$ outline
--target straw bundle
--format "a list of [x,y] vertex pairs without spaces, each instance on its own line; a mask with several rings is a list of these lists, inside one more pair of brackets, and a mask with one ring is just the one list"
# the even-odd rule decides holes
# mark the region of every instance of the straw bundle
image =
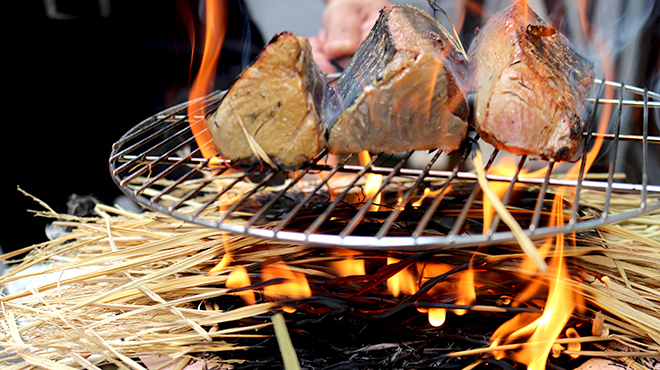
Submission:
[[[1,297],[0,362],[11,369],[97,369],[106,363],[129,369],[145,369],[144,358],[165,354],[179,367],[204,356],[213,356],[213,362],[227,367],[250,362],[243,354],[247,348],[262,346],[275,336],[271,319],[283,306],[299,308],[295,314],[287,314],[287,325],[297,325],[296,320],[320,322],[323,316],[337,312],[360,319],[400,320],[408,327],[414,327],[410,318],[401,318],[402,311],[417,306],[444,306],[493,314],[500,321],[513,316],[514,309],[495,305],[496,298],[486,298],[473,305],[457,305],[450,302],[430,303],[411,296],[391,297],[382,286],[387,278],[419,261],[441,260],[452,262],[460,272],[472,260],[482,271],[515,280],[522,291],[526,281],[520,272],[524,255],[518,246],[502,246],[437,254],[366,252],[357,256],[346,251],[312,248],[308,246],[261,241],[249,237],[233,236],[154,213],[135,214],[112,207],[97,205],[98,217],[82,218],[58,214],[48,209],[38,215],[56,218],[54,223],[71,230],[56,239],[2,257],[7,260],[28,251],[0,281],[5,286],[38,277],[47,278],[47,282],[27,283],[27,290]],[[568,324],[594,333],[576,338],[559,338],[557,343],[584,343],[590,350],[567,349],[562,352],[568,355],[629,357],[640,358],[660,355],[660,274],[657,270],[660,260],[660,212],[570,237],[565,255],[569,261],[572,278],[569,285],[584,299]],[[227,289],[225,285],[229,272],[237,265],[245,266],[251,277],[259,276],[262,267],[276,260],[285,262],[292,271],[305,275],[314,294],[310,299],[276,299],[262,294],[265,288],[283,281],[264,281],[250,286],[259,293],[257,304],[247,305],[240,300],[241,289]],[[473,341],[472,347],[447,348],[418,346],[416,356],[439,356],[445,361],[451,358],[468,358],[468,363],[488,357],[494,350],[484,342]],[[376,265],[367,275],[341,278],[330,263],[346,257],[359,258]],[[349,351],[353,357],[370,351],[383,351],[395,345],[373,337],[374,343],[357,345]],[[615,212],[638,206],[639,201],[621,196],[611,208]],[[584,200],[595,210],[604,194],[585,192]],[[605,351],[605,342],[624,343],[631,352]],[[227,253],[231,255],[233,262],[209,275]],[[444,335],[448,330],[433,329],[426,325],[424,335]],[[391,265],[377,264],[389,256],[401,262]],[[499,289],[496,283],[480,282],[492,291]],[[486,339],[496,327],[477,334]],[[39,265],[45,266],[39,271],[32,271]],[[530,306],[529,312],[540,311]]]

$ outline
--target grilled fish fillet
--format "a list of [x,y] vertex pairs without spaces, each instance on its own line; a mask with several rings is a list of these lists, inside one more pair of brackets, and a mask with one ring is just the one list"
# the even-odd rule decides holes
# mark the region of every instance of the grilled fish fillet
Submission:
[[207,121],[207,126],[211,133],[215,145],[220,151],[223,157],[235,163],[250,163],[262,158],[257,154],[260,150],[255,150],[255,144],[265,152],[273,162],[285,166],[298,166],[316,156],[326,147],[325,128],[320,121],[326,99],[327,86],[324,76],[312,57],[310,44],[306,38],[296,36],[289,32],[284,32],[275,36],[262,51],[256,61],[244,70],[227,92],[216,112]]
[[469,113],[466,100],[467,78],[467,62],[456,49],[447,31],[426,13],[411,6],[389,5],[382,9],[378,20],[353,57],[350,63],[336,84],[330,88],[325,120],[329,130],[328,151],[334,154],[345,154],[363,151],[395,153],[410,150],[425,150],[434,149],[453,150],[458,149],[467,132],[467,120]]
[[520,155],[538,155],[544,159],[568,160],[573,157],[578,147],[584,123],[585,101],[592,88],[595,76],[593,63],[576,52],[568,39],[549,25],[545,24],[533,10],[527,6],[526,1],[519,1],[487,19],[483,29],[478,33],[469,50],[471,84],[476,93],[474,110],[475,128],[482,138],[496,147]]

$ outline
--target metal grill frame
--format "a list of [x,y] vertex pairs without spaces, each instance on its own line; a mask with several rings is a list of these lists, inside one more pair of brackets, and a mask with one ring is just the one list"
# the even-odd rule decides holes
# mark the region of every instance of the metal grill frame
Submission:
[[[282,171],[258,166],[244,169],[244,176],[259,175],[261,181],[214,220],[198,216],[210,207],[227,191],[241,181],[240,176],[224,190],[202,204],[194,211],[182,211],[212,180],[208,176],[174,203],[165,201],[173,191],[189,185],[196,175],[213,172],[222,173],[230,167],[217,165],[230,163],[216,157],[213,161],[202,157],[190,129],[186,102],[160,112],[135,126],[113,145],[109,163],[112,178],[122,191],[141,205],[184,221],[237,234],[294,243],[362,249],[382,248],[407,251],[434,250],[511,242],[515,240],[511,231],[496,231],[499,221],[497,216],[487,234],[462,235],[460,230],[480,191],[475,174],[459,170],[461,163],[467,159],[471,149],[464,149],[462,160],[450,170],[434,170],[431,166],[442,153],[437,152],[424,168],[405,168],[406,160],[411,153],[407,153],[392,167],[377,165],[387,154],[374,154],[369,165],[363,166],[347,164],[351,156],[347,156],[338,164],[330,166],[323,162],[324,152],[311,162],[300,168],[290,185],[281,189],[248,220],[242,224],[227,221],[228,217]],[[544,178],[526,178],[519,175],[528,158],[520,155],[514,176],[487,175],[489,181],[504,181],[510,184],[502,202],[507,205],[516,184],[536,185],[540,187],[530,226],[523,231],[533,239],[596,228],[602,225],[621,221],[660,209],[660,200],[656,203],[649,202],[649,194],[660,194],[660,186],[648,184],[648,162],[649,144],[660,145],[660,137],[648,136],[649,109],[660,109],[660,94],[620,83],[596,80],[595,97],[591,100],[593,107],[586,123],[579,158],[575,161],[581,165],[578,180],[564,180],[551,177],[555,162],[548,162],[549,170]],[[352,235],[355,228],[363,221],[374,198],[365,201],[341,232],[333,234],[317,233],[318,228],[331,217],[333,211],[359,179],[367,173],[383,175],[381,193],[395,176],[404,176],[416,179],[402,196],[403,205],[407,204],[422,182],[430,178],[445,179],[444,189],[456,181],[474,182],[474,187],[449,232],[442,236],[422,234],[431,217],[437,214],[440,198],[436,196],[419,221],[417,229],[408,236],[387,236],[401,209],[393,208],[375,236]],[[320,183],[288,212],[274,227],[260,227],[255,224],[278,199],[287,194],[309,171],[327,171],[326,180],[338,172],[355,174],[352,185],[336,197],[305,231],[288,231],[287,226],[325,184]],[[565,186],[575,189],[573,205],[567,222],[562,226],[541,226],[539,222],[546,193],[551,186]],[[614,182],[615,165],[620,141],[629,141],[642,146],[642,180],[640,184]],[[610,165],[606,181],[585,180],[586,152],[591,142],[598,136],[610,142]],[[603,190],[606,194],[602,217],[583,220],[578,218],[580,195],[583,189]],[[638,208],[619,214],[610,214],[611,198],[618,193],[639,194],[641,201]],[[622,135],[620,132],[626,109],[643,109],[642,135]],[[611,103],[616,110],[610,120],[610,133],[595,133],[593,127],[598,115],[598,107]],[[226,92],[215,92],[202,99],[205,111],[212,113]],[[169,185],[153,194],[147,194],[149,188],[168,176],[176,176]],[[619,91],[617,100],[601,98],[606,85]],[[485,167],[489,167],[499,154],[496,149]],[[624,99],[626,93],[632,93],[636,99]],[[203,120],[202,116],[193,112],[194,119]],[[185,155],[179,154],[187,148],[191,150]]]

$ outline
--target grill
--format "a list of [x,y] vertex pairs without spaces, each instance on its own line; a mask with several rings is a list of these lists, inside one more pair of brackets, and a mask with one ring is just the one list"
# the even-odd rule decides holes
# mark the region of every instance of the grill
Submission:
[[[109,163],[111,175],[123,192],[143,206],[188,222],[229,232],[278,241],[324,246],[340,246],[353,249],[433,250],[510,242],[514,240],[513,233],[495,218],[487,232],[482,232],[480,218],[482,206],[476,174],[470,170],[470,155],[479,138],[471,132],[463,148],[455,153],[375,153],[368,164],[360,165],[355,154],[336,159],[322,153],[308,164],[296,170],[272,169],[257,163],[251,167],[237,167],[219,157],[203,158],[192,134],[187,109],[189,103],[183,103],[152,116],[135,126],[113,145]],[[660,111],[660,94],[620,83],[597,80],[588,104],[588,113],[579,156],[571,163],[557,163],[516,155],[516,167],[512,175],[487,174],[491,183],[508,184],[503,201],[522,226],[525,233],[533,239],[556,234],[591,229],[660,209],[660,186],[649,184],[649,146],[660,145],[660,137],[648,135],[651,115]],[[618,174],[621,143],[641,147],[640,183],[624,182]],[[548,197],[560,187],[569,189],[565,223],[551,226],[545,222],[549,207]],[[607,150],[600,154],[609,164],[606,171],[595,173],[587,169],[586,154],[596,140],[603,140]],[[382,200],[365,196],[366,177],[382,175],[382,182],[378,190]],[[201,99],[206,112],[213,114],[225,92],[215,92]],[[543,177],[526,177],[522,169],[531,166],[548,168]],[[637,204],[613,210],[614,201],[627,198],[636,199]],[[562,177],[567,165],[579,166],[578,176],[570,179]],[[486,170],[505,153],[494,150],[485,164]],[[608,117],[607,130],[598,132],[599,122],[603,116]],[[424,157],[424,165],[412,165],[411,157]],[[621,134],[622,128],[636,127],[634,134]],[[613,89],[615,93],[611,99],[604,98],[606,89]],[[203,116],[193,113],[194,121],[201,121]],[[425,190],[433,193],[423,199]]]

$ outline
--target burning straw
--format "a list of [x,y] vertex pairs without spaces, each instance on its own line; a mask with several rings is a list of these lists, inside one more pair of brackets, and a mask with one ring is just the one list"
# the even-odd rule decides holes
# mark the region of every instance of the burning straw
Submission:
[[[284,365],[276,340],[291,336],[289,345],[284,342],[289,362],[297,357],[301,364],[336,365],[366,367],[452,364],[463,367],[484,364],[511,366],[510,355],[528,344],[525,337],[490,348],[488,339],[502,323],[521,313],[531,318],[540,316],[552,278],[539,279],[522,271],[526,258],[517,245],[418,253],[343,250],[258,240],[250,237],[233,236],[154,213],[136,214],[99,204],[96,217],[82,218],[58,214],[49,209],[38,214],[56,219],[54,223],[71,230],[58,238],[2,257],[7,260],[29,250],[28,256],[14,261],[10,272],[0,278],[3,287],[19,283],[27,288],[1,297],[2,313],[0,339],[2,363],[12,369],[95,369],[104,364],[113,364],[123,369],[145,369],[149,359],[157,355],[181,367],[196,361],[254,368]],[[660,261],[660,212],[566,238],[565,256],[570,276],[564,283],[574,291],[577,308],[552,348],[565,368],[591,357],[641,358],[660,355],[660,274],[656,271]],[[600,192],[584,191],[585,209],[596,209],[604,196]],[[470,300],[459,289],[470,270],[474,293]],[[640,200],[621,196],[611,211],[624,210]],[[444,311],[444,322],[427,323],[427,317]],[[607,343],[626,345],[627,352],[608,350]],[[231,264],[213,270],[226,254],[231,254]],[[552,258],[556,251],[537,242],[536,246]],[[535,293],[524,295],[530,283],[539,284]],[[229,283],[243,269],[247,279]],[[32,284],[24,282],[43,276],[48,282]],[[246,291],[254,294],[254,301],[247,300]],[[286,330],[278,334],[273,322]]]

